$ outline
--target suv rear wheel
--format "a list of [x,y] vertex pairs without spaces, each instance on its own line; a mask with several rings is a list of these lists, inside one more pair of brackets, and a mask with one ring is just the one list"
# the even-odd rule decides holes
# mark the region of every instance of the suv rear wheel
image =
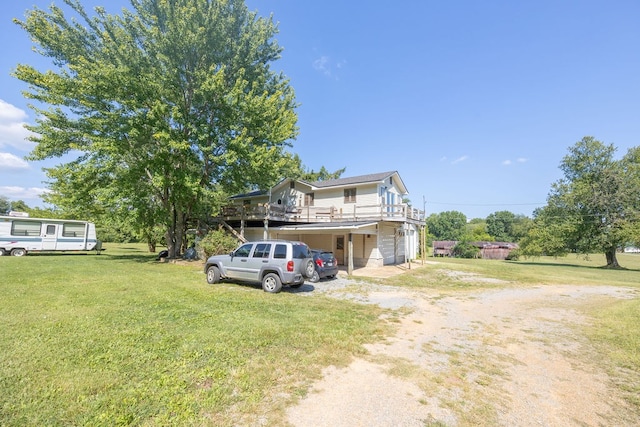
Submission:
[[281,291],[282,287],[282,283],[280,277],[275,273],[268,273],[263,277],[262,282],[262,287],[265,292],[273,293],[277,293]]

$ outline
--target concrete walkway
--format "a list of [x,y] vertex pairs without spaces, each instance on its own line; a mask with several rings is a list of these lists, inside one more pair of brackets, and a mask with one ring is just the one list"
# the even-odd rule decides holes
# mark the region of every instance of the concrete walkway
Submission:
[[[401,274],[405,273],[414,269],[421,268],[429,263],[427,261],[423,264],[421,260],[417,260],[410,264],[406,263],[391,265],[387,265],[380,267],[364,267],[354,268],[352,276],[359,277],[384,278],[392,277]],[[340,266],[338,275],[346,277],[348,276],[346,266]]]

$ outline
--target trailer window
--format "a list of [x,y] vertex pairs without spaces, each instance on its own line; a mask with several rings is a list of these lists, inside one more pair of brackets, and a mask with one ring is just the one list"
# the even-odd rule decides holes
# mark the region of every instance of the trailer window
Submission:
[[41,222],[25,221],[14,220],[12,223],[11,235],[18,236],[39,236],[41,228]]
[[81,224],[71,223],[63,223],[63,237],[85,237],[85,225],[80,223]]

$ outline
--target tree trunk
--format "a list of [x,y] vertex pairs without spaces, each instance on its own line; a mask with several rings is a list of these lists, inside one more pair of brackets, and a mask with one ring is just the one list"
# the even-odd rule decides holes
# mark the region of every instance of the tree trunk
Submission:
[[617,260],[616,251],[616,247],[606,250],[605,254],[607,263],[606,268],[611,268],[615,269],[620,268],[620,266]]
[[172,221],[167,230],[166,236],[168,251],[168,259],[180,258],[185,232],[184,233],[185,226],[185,215],[183,212],[179,212],[175,207],[172,207],[173,212],[172,217]]

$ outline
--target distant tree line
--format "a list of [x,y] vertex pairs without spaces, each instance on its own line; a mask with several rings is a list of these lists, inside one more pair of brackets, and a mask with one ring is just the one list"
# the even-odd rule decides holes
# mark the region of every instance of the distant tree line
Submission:
[[640,147],[632,147],[620,160],[614,157],[616,149],[613,145],[601,142],[592,137],[585,137],[569,149],[569,153],[561,160],[560,168],[565,176],[553,184],[547,199],[547,205],[534,211],[532,218],[503,211],[493,213],[485,219],[474,219],[469,222],[463,212],[451,211],[430,215],[426,221],[428,233],[427,241],[430,245],[435,240],[455,240],[463,244],[475,241],[495,241],[519,243],[519,255],[527,257],[546,256],[563,256],[569,253],[585,254],[604,253],[608,268],[620,268],[616,253],[628,245],[640,245]]
[[469,220],[461,211],[447,211],[442,213],[432,214],[425,220],[428,231],[427,241],[430,245],[434,240],[447,240],[471,242],[476,241],[486,241],[509,242],[517,243],[526,235],[533,224],[533,220],[525,215],[518,215],[508,211],[500,211],[490,214],[486,219],[477,218]]

